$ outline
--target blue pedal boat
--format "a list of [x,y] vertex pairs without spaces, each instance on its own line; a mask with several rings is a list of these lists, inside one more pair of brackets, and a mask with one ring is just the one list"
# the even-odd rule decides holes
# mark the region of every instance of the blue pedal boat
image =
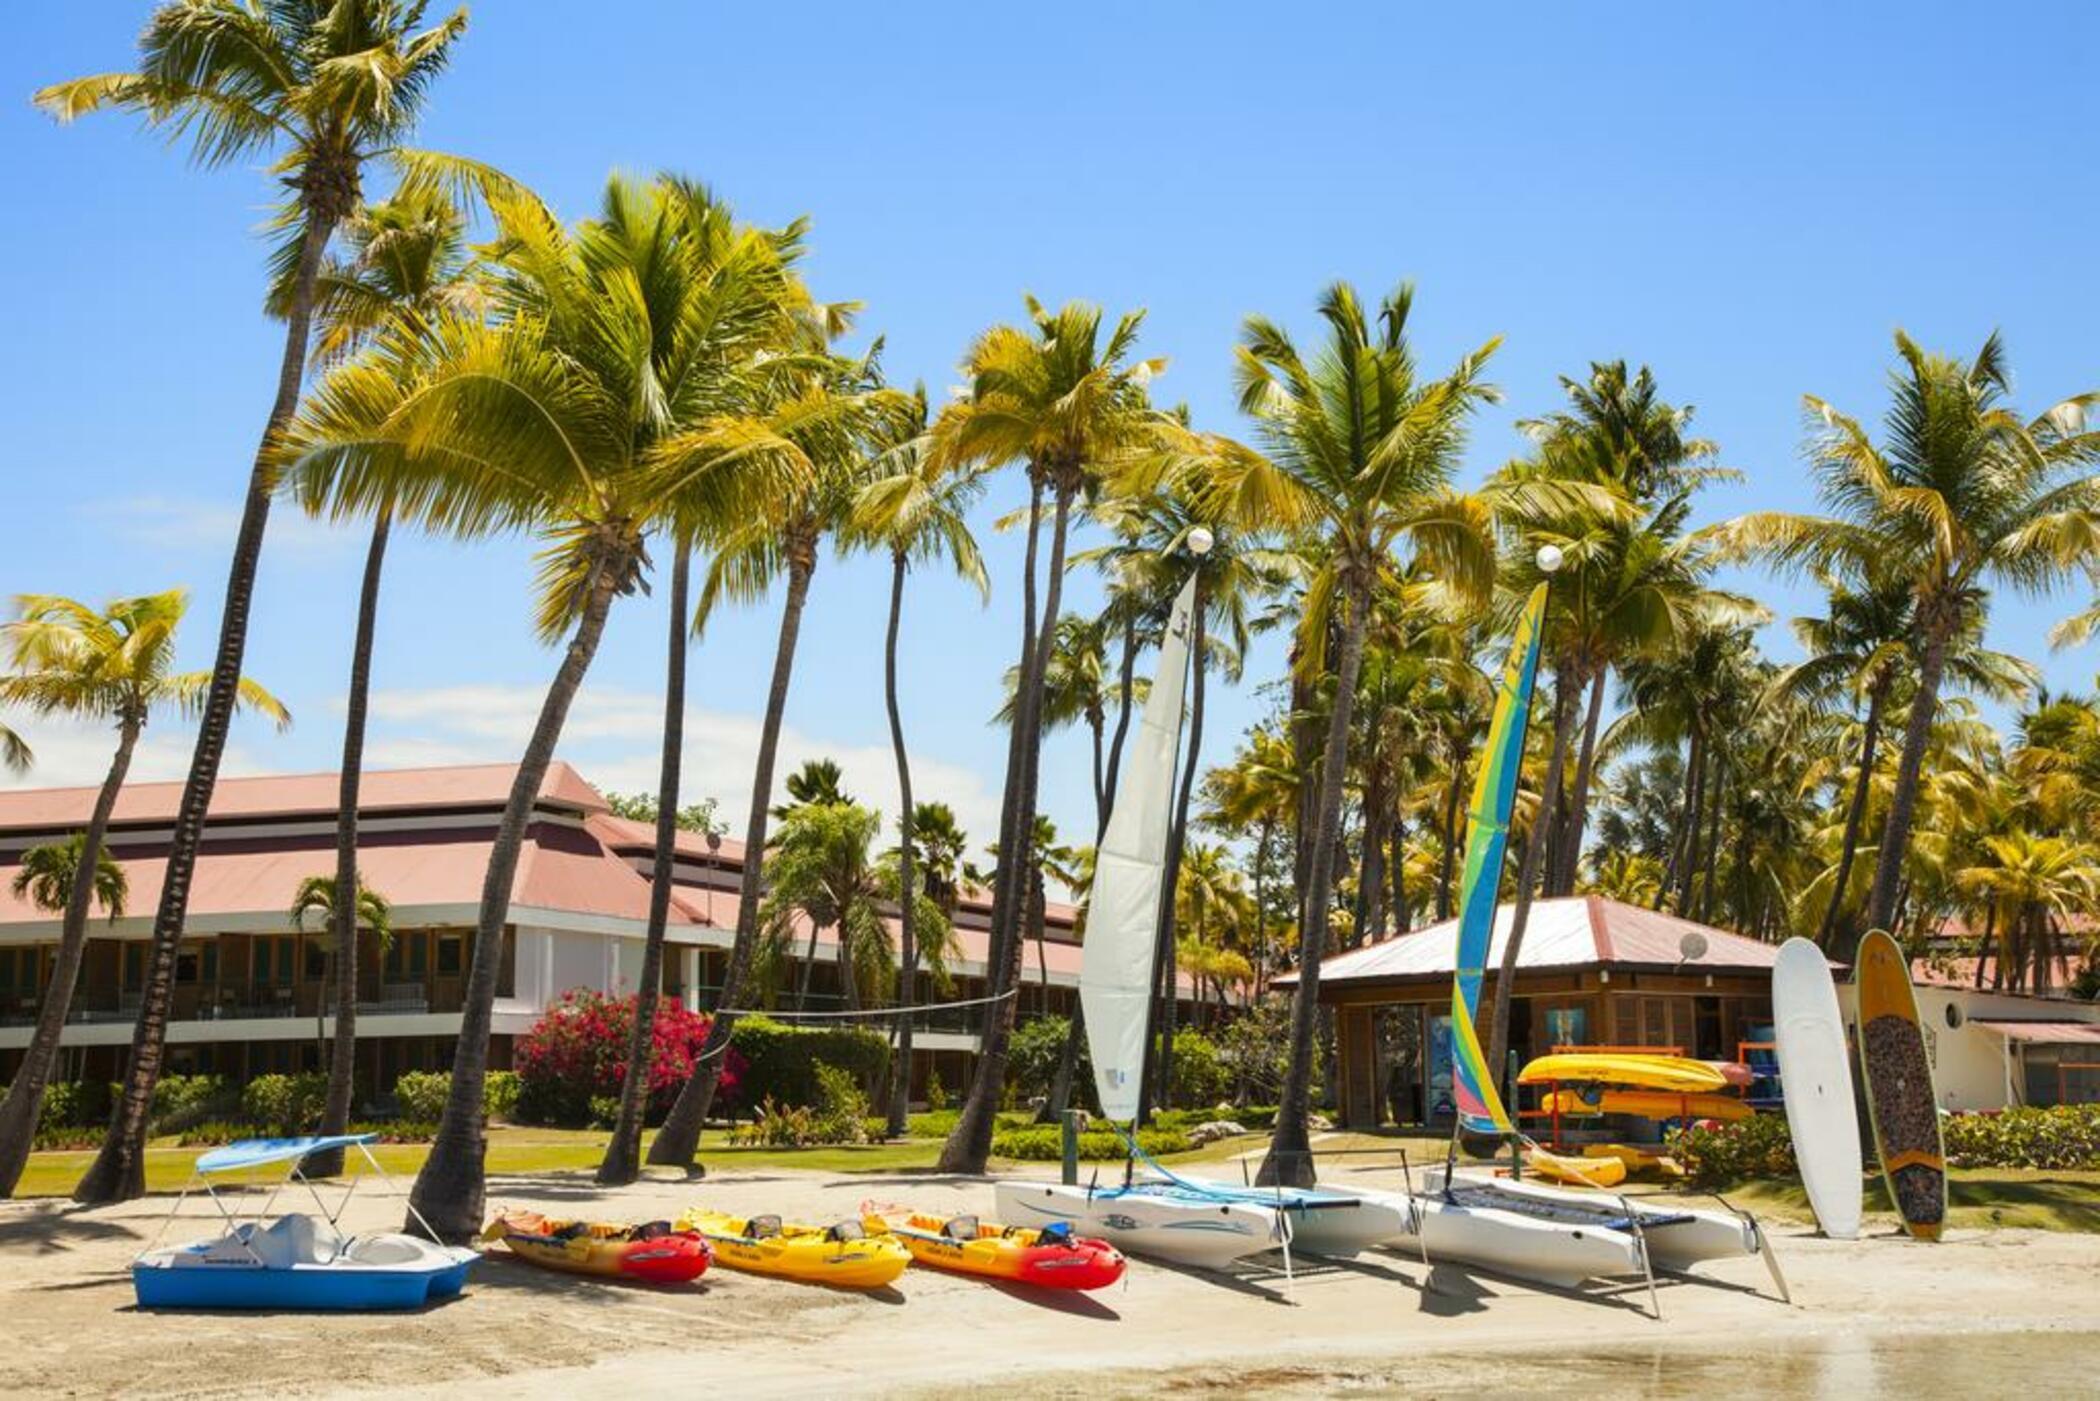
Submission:
[[[299,1166],[314,1153],[354,1147],[374,1173],[390,1181],[367,1146],[375,1136],[367,1134],[246,1140],[207,1152],[196,1162],[196,1178],[177,1201],[171,1222],[197,1187],[218,1209],[228,1229],[216,1238],[182,1246],[150,1248],[133,1262],[132,1272],[138,1305],[143,1308],[367,1311],[413,1309],[460,1293],[479,1252],[401,1233],[345,1234],[337,1225],[361,1178],[353,1176],[332,1210],[314,1180],[303,1176]],[[285,1162],[291,1169],[252,1217],[232,1211],[215,1187],[215,1178]],[[292,1184],[307,1188],[320,1213],[272,1213],[279,1195]],[[410,1202],[409,1210],[428,1233],[429,1227]]]

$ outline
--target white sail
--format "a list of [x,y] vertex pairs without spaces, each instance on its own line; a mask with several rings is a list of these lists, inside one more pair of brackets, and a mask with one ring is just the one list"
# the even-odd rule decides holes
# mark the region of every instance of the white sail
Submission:
[[1194,587],[1193,577],[1177,597],[1161,648],[1157,672],[1128,755],[1110,819],[1096,857],[1083,951],[1080,994],[1096,1083],[1103,1111],[1114,1122],[1136,1118],[1150,1003],[1164,867],[1170,832],[1179,733],[1181,727]]

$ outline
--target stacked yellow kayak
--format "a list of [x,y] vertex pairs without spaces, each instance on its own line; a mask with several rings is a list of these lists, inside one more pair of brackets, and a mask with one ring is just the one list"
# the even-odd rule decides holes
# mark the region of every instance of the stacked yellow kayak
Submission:
[[696,1231],[710,1241],[716,1262],[722,1266],[773,1277],[850,1289],[874,1289],[894,1282],[911,1263],[912,1255],[893,1234],[870,1234],[858,1220],[843,1221],[827,1227],[785,1222],[777,1214],[745,1217],[694,1208],[679,1218],[676,1229]]
[[1573,1052],[1540,1056],[1524,1066],[1518,1077],[1521,1085],[1565,1084],[1597,1084],[1679,1093],[1721,1093],[1739,1080],[1714,1062],[1653,1055]]

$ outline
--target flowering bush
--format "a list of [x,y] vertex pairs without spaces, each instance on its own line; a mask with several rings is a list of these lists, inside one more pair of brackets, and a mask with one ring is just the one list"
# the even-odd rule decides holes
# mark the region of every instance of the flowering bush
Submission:
[[1942,1121],[1947,1155],[1955,1165],[1965,1167],[2013,1167],[2060,1170],[2100,1170],[2100,1105],[2084,1104],[2043,1108],[2021,1107],[1990,1115],[1956,1114]]
[[[638,999],[611,997],[581,988],[566,993],[516,1044],[515,1065],[519,1081],[518,1116],[525,1121],[582,1127],[593,1121],[593,1099],[618,1098],[626,1073],[628,1048]],[[668,998],[661,1001],[652,1024],[652,1047],[646,1115],[649,1122],[660,1122],[688,1077],[709,1032],[709,1019]],[[717,1099],[733,1101],[743,1068],[742,1057],[733,1048],[728,1052]]]
[[1677,1133],[1672,1143],[1672,1154],[1684,1168],[1691,1184],[1703,1188],[1717,1188],[1748,1179],[1786,1177],[1796,1173],[1797,1167],[1787,1122],[1781,1114],[1757,1114],[1747,1119],[1705,1127],[1694,1126]]

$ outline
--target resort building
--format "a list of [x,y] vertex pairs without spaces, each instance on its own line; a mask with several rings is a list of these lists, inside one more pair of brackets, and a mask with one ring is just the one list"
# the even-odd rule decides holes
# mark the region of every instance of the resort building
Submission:
[[[334,873],[336,774],[224,779],[217,785],[192,883],[168,1040],[170,1072],[242,1076],[317,1068],[333,1023],[325,928],[296,928],[288,912],[303,878]],[[392,904],[393,937],[384,955],[366,939],[357,972],[360,1084],[383,1094],[403,1070],[448,1068],[459,1027],[481,885],[515,767],[484,765],[366,773],[359,802],[361,879]],[[514,1041],[568,990],[631,991],[639,980],[653,861],[654,826],[614,817],[601,795],[568,764],[554,763],[539,793],[514,881],[493,1016],[492,1065],[508,1066]],[[118,801],[107,844],[130,883],[123,917],[94,916],[88,953],[64,1038],[60,1078],[118,1078],[131,1040],[180,784],[129,785]],[[28,1041],[60,933],[59,918],[11,890],[24,850],[67,837],[84,824],[95,795],[92,788],[0,791],[0,1084],[10,1078]],[[734,935],[744,851],[740,842],[679,833],[663,987],[697,1011],[713,1007]],[[1020,998],[1022,1015],[1070,1010],[1080,963],[1073,907],[1049,903],[1041,938],[1027,940]],[[927,1012],[915,1020],[914,1091],[936,1072],[951,1093],[968,1085],[983,1008]],[[956,913],[953,1002],[984,995],[990,909],[982,893],[966,893]],[[835,944],[829,931],[817,931],[810,1009],[840,1006]],[[806,925],[796,941],[798,959],[810,949]]]
[[[1591,895],[1534,901],[1517,968],[1509,1045],[1519,1063],[1562,1046],[1662,1049],[1690,1057],[1768,1063],[1772,1034],[1771,979],[1777,946],[1657,911]],[[1449,1012],[1458,922],[1452,920],[1329,957],[1321,964],[1320,1001],[1334,1009],[1340,1118],[1349,1125],[1448,1124],[1452,1113]],[[2100,1100],[2100,1005],[1941,985],[1921,962],[1917,968],[1919,1008],[1943,1106],[1955,1111]],[[1495,986],[1514,907],[1498,909],[1478,1018],[1483,1044],[1490,1037]],[[1838,969],[1840,1004],[1851,1017],[1854,991]]]

